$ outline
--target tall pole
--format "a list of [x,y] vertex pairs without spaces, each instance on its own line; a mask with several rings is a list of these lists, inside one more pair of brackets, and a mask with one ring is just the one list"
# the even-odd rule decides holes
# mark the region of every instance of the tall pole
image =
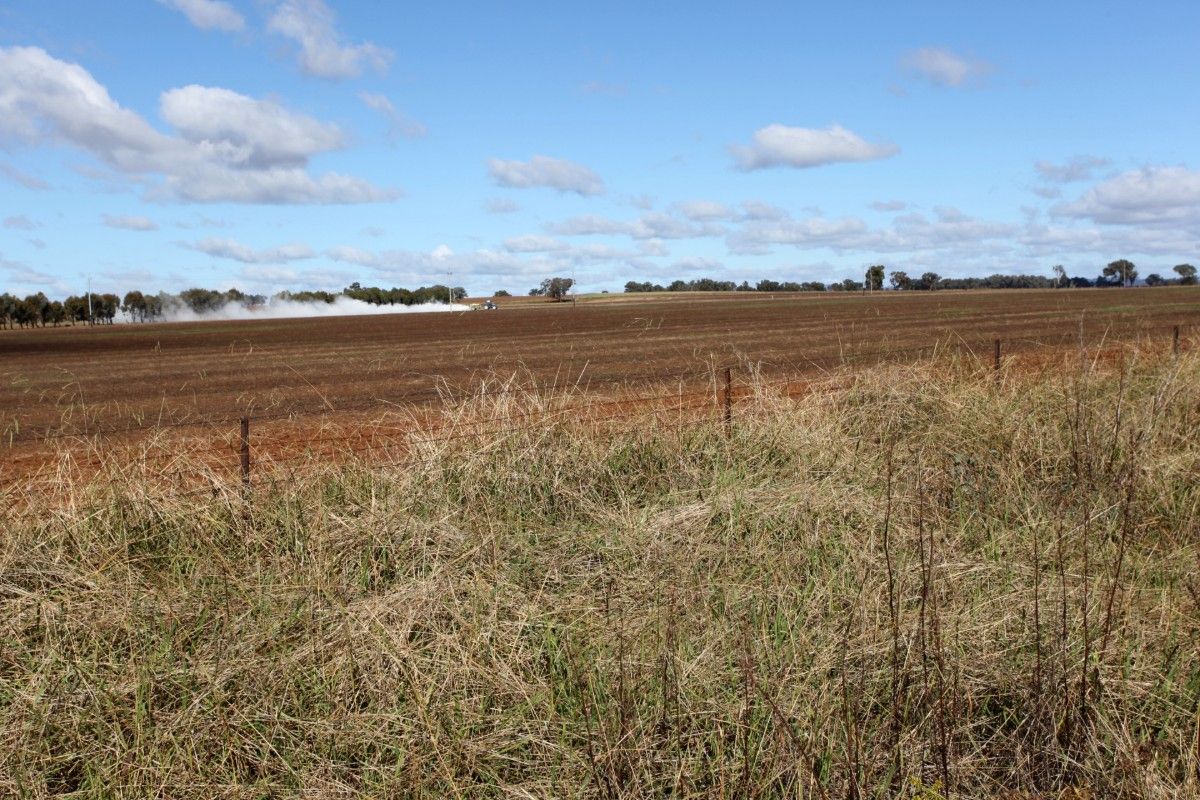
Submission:
[[91,280],[89,275],[87,283],[88,320],[88,324],[91,325],[93,316],[92,299]]

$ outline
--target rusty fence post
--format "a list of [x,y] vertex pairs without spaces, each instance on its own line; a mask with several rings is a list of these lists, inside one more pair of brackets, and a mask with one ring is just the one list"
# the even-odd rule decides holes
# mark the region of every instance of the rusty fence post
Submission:
[[993,368],[996,382],[999,383],[1001,374],[1001,339],[997,338],[994,341],[994,359]]
[[1180,325],[1175,325],[1173,329],[1173,355],[1179,355],[1180,351]]
[[732,373],[730,367],[726,367],[725,372],[724,405],[724,417],[726,438],[730,438],[732,427]]
[[241,479],[244,487],[249,488],[250,484],[250,421],[249,417],[242,417],[240,421],[240,469]]

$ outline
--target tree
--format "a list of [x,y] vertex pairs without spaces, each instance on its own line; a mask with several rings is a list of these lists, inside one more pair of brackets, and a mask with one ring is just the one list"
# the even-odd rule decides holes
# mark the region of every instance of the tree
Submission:
[[1167,282],[1162,276],[1157,273],[1152,273],[1147,275],[1144,281],[1147,286],[1160,286],[1166,284]]
[[510,293],[506,290],[502,289],[498,289],[493,295],[493,297],[511,297]]
[[131,320],[137,322],[144,322],[146,318],[146,299],[142,292],[134,290],[126,293],[121,304],[121,310],[130,317]]
[[1179,275],[1179,283],[1183,285],[1195,285],[1197,282],[1197,268],[1189,264],[1181,264],[1173,267],[1173,271]]
[[903,271],[893,271],[890,275],[890,281],[891,285],[894,290],[911,290],[913,287],[913,280]]
[[941,278],[937,273],[931,272],[925,272],[918,281],[916,288],[927,291],[931,291],[937,288]]
[[1118,285],[1132,286],[1136,280],[1138,274],[1135,265],[1130,261],[1126,259],[1120,259],[1109,263],[1104,267],[1102,275]]
[[563,300],[569,292],[574,283],[572,278],[555,277],[545,279],[538,288],[530,293],[532,295],[539,295],[548,297],[555,300]]
[[1056,287],[1061,288],[1068,285],[1068,279],[1064,265],[1059,264],[1052,267],[1052,271],[1055,277]]
[[9,293],[0,294],[0,328],[8,328],[17,323],[15,317],[19,300]]
[[866,288],[873,291],[882,289],[885,273],[885,267],[882,265],[873,265],[867,268],[865,279]]

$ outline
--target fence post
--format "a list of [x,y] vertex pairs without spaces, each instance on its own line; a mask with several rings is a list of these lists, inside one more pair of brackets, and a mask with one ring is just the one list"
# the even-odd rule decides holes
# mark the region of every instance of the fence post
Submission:
[[726,438],[730,438],[732,426],[732,375],[730,367],[726,367],[725,372],[724,405],[724,417]]
[[1001,372],[1001,339],[997,338],[994,341],[994,361],[993,368],[996,382],[999,384]]
[[240,421],[240,471],[242,482],[245,488],[249,488],[250,484],[250,421],[249,417],[242,417]]
[[1175,325],[1173,329],[1173,354],[1178,355],[1180,351],[1180,325]]

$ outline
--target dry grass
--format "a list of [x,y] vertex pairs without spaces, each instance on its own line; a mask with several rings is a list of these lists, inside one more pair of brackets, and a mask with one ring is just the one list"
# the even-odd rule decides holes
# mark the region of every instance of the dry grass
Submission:
[[[765,384],[739,407],[730,440],[719,421],[554,422],[494,436],[413,442],[420,461],[395,469],[353,464],[261,480],[248,504],[234,488],[206,498],[170,498],[129,470],[65,488],[53,504],[8,496],[0,542],[0,794],[21,797],[647,797],[1200,797],[1200,437],[1200,357],[1131,354],[1120,369],[1067,358],[1060,369],[998,385],[963,362],[877,367],[840,391],[787,400]],[[457,414],[508,415],[545,400],[487,395]]]

